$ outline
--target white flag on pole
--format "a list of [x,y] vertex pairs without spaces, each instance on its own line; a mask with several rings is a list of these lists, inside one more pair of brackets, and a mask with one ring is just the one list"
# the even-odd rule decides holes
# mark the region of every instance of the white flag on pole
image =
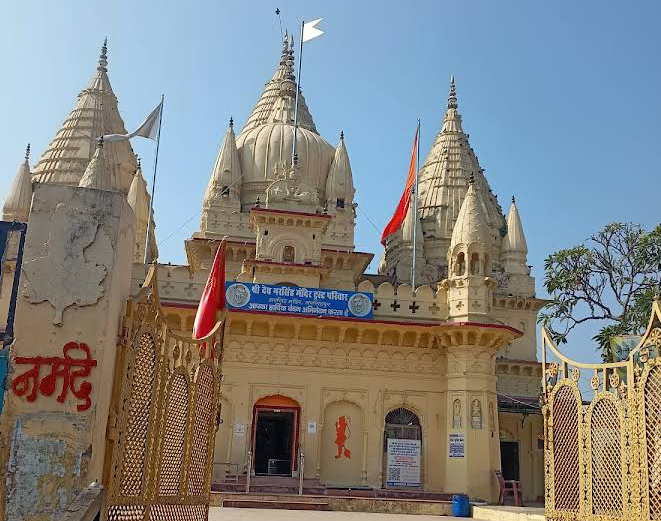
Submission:
[[144,137],[156,141],[160,125],[160,118],[163,105],[163,101],[151,112],[143,123],[133,132],[126,134],[112,134],[103,136],[103,140],[107,142],[116,142],[130,139],[137,136]]
[[324,18],[320,18],[310,22],[304,23],[303,27],[302,36],[302,42],[306,42],[323,34],[325,32],[315,27]]

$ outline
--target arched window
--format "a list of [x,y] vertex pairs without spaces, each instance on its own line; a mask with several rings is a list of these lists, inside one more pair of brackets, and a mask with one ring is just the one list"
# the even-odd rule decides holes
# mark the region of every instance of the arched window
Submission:
[[417,415],[413,412],[408,409],[400,407],[391,411],[386,415],[385,420],[386,424],[411,427],[420,427],[420,421]]
[[295,259],[295,250],[293,246],[285,246],[283,250],[282,257],[282,261],[285,262],[291,262],[293,263]]
[[472,253],[470,263],[470,271],[471,275],[479,275],[480,273],[480,267],[479,254],[477,253]]
[[463,252],[460,252],[457,256],[456,263],[455,261],[454,267],[455,271],[454,274],[458,276],[462,276],[464,275],[465,265],[465,257]]

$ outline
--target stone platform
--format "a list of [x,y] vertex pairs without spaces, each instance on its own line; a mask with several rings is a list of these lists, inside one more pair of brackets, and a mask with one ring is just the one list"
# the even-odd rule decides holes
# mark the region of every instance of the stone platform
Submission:
[[[238,508],[217,508],[210,508],[209,515],[209,521],[431,521],[438,520],[438,516],[430,515],[413,516],[404,514],[388,514],[353,512],[329,512],[307,511],[273,510]],[[466,518],[444,517],[443,521],[459,521]]]
[[478,519],[484,521],[545,521],[544,510],[543,506],[539,507],[526,507],[504,506],[480,506],[474,505],[472,508],[472,515],[474,519]]
[[452,508],[451,501],[428,499],[415,499],[364,497],[332,495],[293,495],[281,494],[271,495],[267,494],[216,492],[212,492],[210,502],[211,507],[226,507],[301,510],[327,510],[339,512],[350,512],[427,515],[434,516],[451,516]]

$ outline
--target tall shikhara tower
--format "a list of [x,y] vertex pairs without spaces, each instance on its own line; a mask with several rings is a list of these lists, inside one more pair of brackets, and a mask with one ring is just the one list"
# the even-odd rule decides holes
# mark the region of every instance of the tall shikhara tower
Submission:
[[[413,248],[417,249],[416,276],[421,284],[433,284],[448,278],[449,251],[454,230],[459,225],[460,211],[472,180],[475,206],[480,209],[480,218],[485,227],[484,240],[493,256],[490,260],[490,271],[487,275],[493,278],[496,284],[495,291],[519,294],[529,296],[534,296],[534,281],[526,264],[527,249],[518,211],[514,203],[507,220],[496,196],[492,191],[462,125],[462,119],[459,113],[455,81],[452,77],[446,110],[441,129],[419,171],[418,213],[414,216],[409,212],[401,229],[388,238],[379,270],[381,274],[393,277],[400,282],[410,283]],[[417,227],[417,237],[414,246],[411,231],[413,226]]]

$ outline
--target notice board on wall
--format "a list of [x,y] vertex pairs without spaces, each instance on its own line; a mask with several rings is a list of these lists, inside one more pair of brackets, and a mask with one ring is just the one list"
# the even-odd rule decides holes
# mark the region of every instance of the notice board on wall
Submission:
[[397,439],[391,438],[387,440],[387,475],[386,486],[406,486],[415,487],[420,486],[420,466],[421,444],[421,440]]

